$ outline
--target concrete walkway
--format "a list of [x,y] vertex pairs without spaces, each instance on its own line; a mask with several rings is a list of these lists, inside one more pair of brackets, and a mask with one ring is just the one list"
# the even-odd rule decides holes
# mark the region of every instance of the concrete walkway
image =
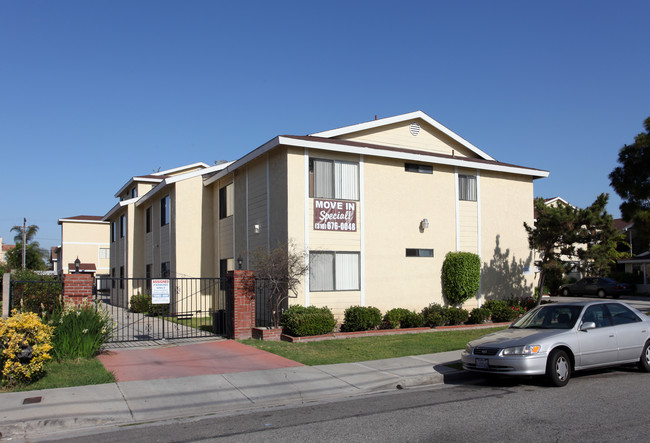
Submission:
[[[21,441],[60,438],[67,436],[90,434],[121,426],[180,418],[232,413],[262,408],[296,405],[422,385],[441,384],[447,378],[464,373],[442,365],[459,360],[461,350],[442,353],[356,363],[314,366],[304,366],[286,359],[258,355],[251,357],[260,362],[265,359],[268,365],[286,365],[271,369],[242,371],[232,367],[233,371],[162,379],[149,371],[154,364],[135,371],[116,372],[120,381],[111,384],[0,394],[0,429],[2,440]],[[214,346],[220,343],[212,343],[215,355],[221,352],[239,353],[241,347],[254,349],[234,342],[235,346]],[[175,352],[198,356],[207,348],[195,348],[211,344],[199,344],[193,349],[182,350],[185,346],[174,348]],[[149,379],[129,381],[130,373],[151,373]],[[136,360],[115,359],[113,363],[120,366]],[[160,367],[165,365],[164,354],[158,354]],[[205,372],[205,364],[199,369]]]

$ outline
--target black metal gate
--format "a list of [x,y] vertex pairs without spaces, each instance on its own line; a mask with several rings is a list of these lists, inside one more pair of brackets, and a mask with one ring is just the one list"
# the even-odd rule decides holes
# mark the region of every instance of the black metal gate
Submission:
[[95,292],[95,299],[110,317],[113,323],[113,331],[111,342],[132,342],[204,337],[218,335],[229,336],[231,327],[228,314],[231,310],[228,293],[229,287],[227,279],[209,278],[183,278],[153,279],[153,284],[168,283],[167,289],[168,303],[156,303],[161,300],[157,297],[151,298],[155,293],[152,286],[152,279],[140,278],[118,278],[101,276],[96,279]]
[[[278,297],[273,295],[272,290],[272,285],[270,281],[265,279],[255,279],[255,326],[260,327],[269,327],[273,326],[273,312],[275,308],[274,303]],[[288,308],[288,297],[279,297],[281,300],[278,307],[281,314],[283,312]]]

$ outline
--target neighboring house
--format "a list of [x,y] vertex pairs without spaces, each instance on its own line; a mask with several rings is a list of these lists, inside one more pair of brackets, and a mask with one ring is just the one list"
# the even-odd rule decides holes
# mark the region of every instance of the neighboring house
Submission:
[[15,245],[9,244],[4,244],[2,240],[2,237],[0,237],[0,262],[5,263],[6,263],[6,253],[15,247]]
[[60,265],[61,245],[53,247],[50,248],[50,270],[54,272],[55,275],[58,275],[60,270]]
[[447,252],[466,251],[480,255],[483,264],[480,296],[465,303],[466,308],[477,306],[482,298],[533,294],[532,256],[523,223],[533,224],[533,180],[548,176],[547,171],[500,162],[425,114],[420,111],[304,136],[278,136],[234,162],[210,167],[202,163],[131,179],[115,194],[121,201],[102,218],[111,223],[111,273],[117,277],[224,277],[241,257],[243,269],[253,269],[251,253],[258,248],[270,249],[290,241],[307,252],[310,269],[293,304],[329,306],[339,318],[347,307],[355,305],[374,306],[384,311],[396,307],[419,310],[431,303],[444,303],[441,284],[441,268]]
[[634,274],[636,277],[636,292],[640,294],[646,294],[650,293],[650,251],[648,251],[628,259],[618,260],[617,263],[625,266],[625,272]]
[[94,266],[98,275],[108,275],[110,271],[109,223],[102,220],[101,216],[80,215],[74,217],[60,218],[57,223],[61,226],[61,246],[56,249],[56,270],[58,274],[74,272],[74,261],[78,258],[82,263]]
[[617,230],[617,231],[626,235],[626,240],[629,244],[629,249],[621,252],[629,252],[632,254],[636,247],[638,249],[641,245],[637,245],[634,238],[636,233],[633,222],[628,222],[622,219],[614,219],[614,226]]

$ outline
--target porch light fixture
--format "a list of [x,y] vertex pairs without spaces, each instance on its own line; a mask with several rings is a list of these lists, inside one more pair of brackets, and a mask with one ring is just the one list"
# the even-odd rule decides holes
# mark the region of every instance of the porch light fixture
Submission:
[[81,262],[80,261],[78,256],[74,262],[75,268],[75,273],[79,273],[79,270]]
[[241,256],[239,256],[237,260],[238,268],[240,271],[242,268],[243,260]]
[[420,229],[423,230],[429,228],[429,223],[428,219],[424,218],[420,223]]

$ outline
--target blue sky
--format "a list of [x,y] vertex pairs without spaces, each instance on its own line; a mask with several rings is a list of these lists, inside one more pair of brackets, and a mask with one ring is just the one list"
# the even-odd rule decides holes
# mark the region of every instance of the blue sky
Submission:
[[650,115],[650,34],[647,30],[649,1],[468,1],[464,2],[302,1],[18,1],[0,0],[0,131],[2,203],[0,207],[0,237],[12,244],[11,226],[27,222],[41,227],[37,239],[44,248],[60,244],[59,218],[80,215],[104,215],[116,202],[113,195],[131,176],[201,161],[234,160],[279,134],[302,135],[420,109],[500,161],[549,170],[550,177],[535,181],[535,196],[560,196],[578,206],[588,206],[601,192],[610,192],[609,212],[618,217],[620,200],[609,186],[608,174],[615,167],[618,150],[643,130],[642,121]]

